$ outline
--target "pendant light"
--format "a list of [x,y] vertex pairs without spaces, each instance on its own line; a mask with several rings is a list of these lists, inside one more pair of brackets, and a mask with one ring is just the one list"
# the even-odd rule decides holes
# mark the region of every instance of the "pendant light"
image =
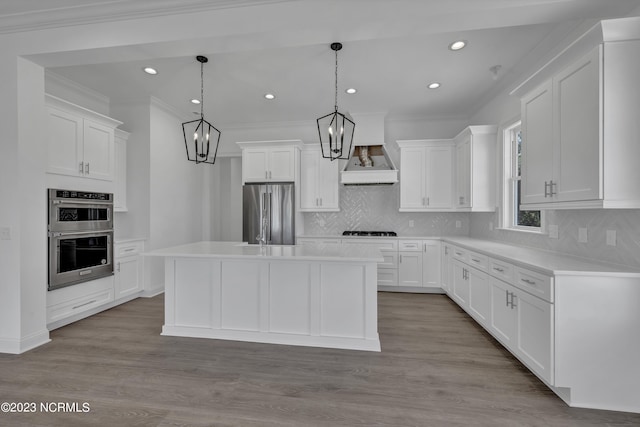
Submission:
[[332,43],[330,46],[335,53],[335,111],[317,119],[317,124],[321,147],[322,156],[331,160],[342,159],[348,159],[350,155],[355,127],[355,123],[349,118],[338,111],[338,52],[342,47],[342,43]]
[[201,79],[200,118],[195,120],[182,123],[183,133],[188,160],[193,161],[197,164],[202,163],[213,164],[215,163],[221,132],[210,123],[204,119],[203,109],[204,105],[203,74],[203,70],[204,64],[208,62],[208,58],[204,56],[197,56],[196,59],[200,63],[201,71]]

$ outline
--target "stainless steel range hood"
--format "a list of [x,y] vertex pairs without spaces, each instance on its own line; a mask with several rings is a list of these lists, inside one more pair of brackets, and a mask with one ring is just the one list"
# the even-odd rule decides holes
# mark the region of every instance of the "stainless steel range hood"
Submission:
[[398,171],[386,150],[384,142],[384,113],[375,113],[373,114],[352,115],[356,125],[354,136],[354,147],[350,157],[341,173],[341,183],[348,185],[390,185],[398,182]]

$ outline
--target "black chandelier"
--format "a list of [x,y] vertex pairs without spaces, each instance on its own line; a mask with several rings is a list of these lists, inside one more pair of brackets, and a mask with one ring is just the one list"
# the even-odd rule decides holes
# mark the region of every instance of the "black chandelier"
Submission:
[[331,160],[342,159],[348,159],[351,151],[355,127],[355,123],[349,118],[338,111],[338,52],[342,47],[342,43],[332,43],[330,46],[335,53],[335,111],[317,119],[317,124],[321,147],[322,156]]
[[[203,76],[203,69],[204,63],[208,62],[208,58],[204,56],[197,56],[196,59],[201,65],[201,79],[200,118],[195,120],[182,123],[183,132],[188,161],[194,161],[196,164],[201,163],[213,164],[215,163],[221,132],[210,123],[204,119],[203,109],[204,103]],[[215,144],[212,150],[211,144]]]

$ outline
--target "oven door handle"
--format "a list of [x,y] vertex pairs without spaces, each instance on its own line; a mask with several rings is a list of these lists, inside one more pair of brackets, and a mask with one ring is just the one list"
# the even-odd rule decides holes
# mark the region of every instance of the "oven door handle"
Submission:
[[79,204],[84,205],[107,206],[114,204],[110,201],[90,200],[72,200],[74,201],[66,200],[53,200],[51,201],[53,205],[65,204],[71,206]]
[[114,232],[111,228],[106,230],[101,230],[79,231],[57,232],[48,231],[48,237],[74,236],[79,235],[77,236],[88,235],[102,235]]

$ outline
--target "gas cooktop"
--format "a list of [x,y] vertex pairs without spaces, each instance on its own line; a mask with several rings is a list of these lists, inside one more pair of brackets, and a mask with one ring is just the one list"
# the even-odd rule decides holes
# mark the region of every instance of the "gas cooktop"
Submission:
[[396,232],[390,231],[365,231],[352,230],[348,231],[343,231],[343,236],[376,236],[393,237],[397,236]]

